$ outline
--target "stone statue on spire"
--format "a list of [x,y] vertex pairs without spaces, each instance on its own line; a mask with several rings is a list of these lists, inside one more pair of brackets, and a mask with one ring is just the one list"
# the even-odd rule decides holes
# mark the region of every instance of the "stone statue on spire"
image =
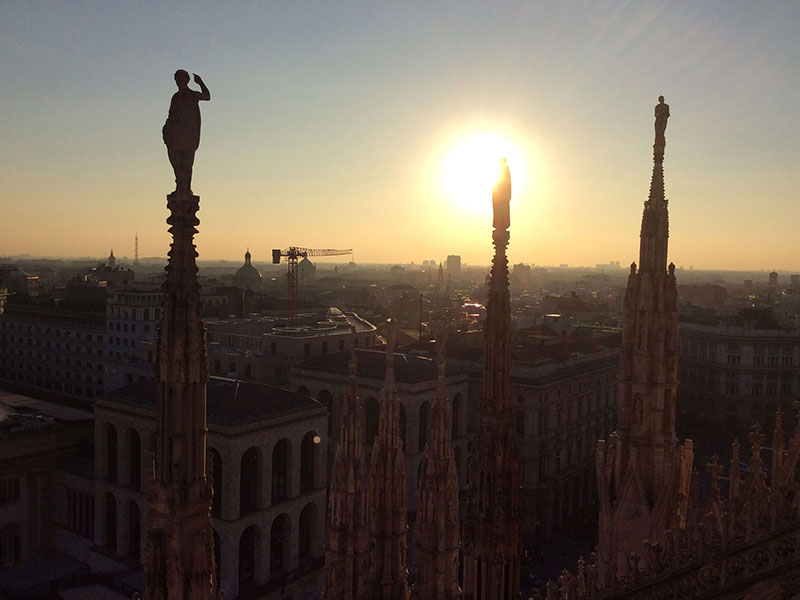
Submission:
[[665,132],[667,125],[667,121],[670,115],[669,106],[664,100],[664,96],[659,96],[658,100],[659,102],[655,107],[654,111],[655,121],[654,125],[655,129],[655,146],[660,148],[663,156],[663,149],[666,145],[665,136]]
[[191,184],[192,167],[196,150],[199,146],[201,122],[199,106],[199,101],[207,101],[211,98],[209,90],[199,75],[194,74],[194,81],[200,86],[201,91],[192,90],[188,86],[190,79],[188,72],[182,69],[175,71],[174,78],[179,90],[172,97],[167,120],[162,129],[162,136],[167,149],[169,159],[175,173],[176,183],[176,189],[189,192]]

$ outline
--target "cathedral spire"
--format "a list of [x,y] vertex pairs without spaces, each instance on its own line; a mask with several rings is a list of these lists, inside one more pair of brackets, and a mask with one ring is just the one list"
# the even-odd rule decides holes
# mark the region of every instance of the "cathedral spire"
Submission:
[[[214,579],[214,554],[210,512],[213,489],[206,475],[206,388],[208,377],[206,331],[201,318],[200,286],[197,279],[196,250],[193,240],[198,224],[199,196],[192,194],[188,186],[179,186],[167,198],[169,232],[172,236],[163,290],[162,316],[158,331],[156,358],[156,426],[152,476],[147,494],[148,513],[145,556],[143,562],[146,600],[210,600],[217,597],[217,583]],[[190,113],[197,118],[197,139],[199,144],[199,111]],[[191,129],[181,120],[183,133]],[[179,109],[170,114],[179,119]]]
[[458,558],[460,537],[458,510],[458,478],[454,454],[450,444],[451,440],[452,415],[446,387],[445,351],[446,341],[446,328],[442,325],[436,333],[437,385],[429,433],[430,442],[426,445],[420,469],[415,536],[417,572],[413,598],[421,600],[454,600],[462,598],[458,580]]
[[367,496],[367,470],[362,438],[361,409],[357,391],[357,362],[355,346],[355,328],[352,328],[348,374],[348,386],[341,412],[341,432],[331,473],[325,564],[326,582],[326,598],[330,600],[357,600],[366,598],[369,561],[369,526]]
[[625,575],[627,551],[639,551],[640,540],[658,541],[667,528],[680,529],[686,510],[693,456],[691,440],[679,449],[675,434],[675,409],[677,381],[677,288],[673,264],[667,265],[668,230],[668,209],[664,191],[663,166],[666,123],[670,110],[661,96],[655,112],[654,166],[648,199],[644,203],[641,231],[639,267],[632,263],[624,300],[623,337],[619,372],[618,429],[607,444],[598,444],[598,465],[615,464],[614,470],[598,468],[600,502],[599,533],[599,550],[604,560],[616,565],[618,574]]
[[390,320],[387,340],[385,385],[381,400],[378,432],[375,438],[370,462],[369,483],[369,509],[371,552],[370,580],[371,598],[383,600],[407,600],[409,596],[407,577],[407,515],[405,458],[400,432],[400,404],[395,387],[394,364],[395,323]]
[[212,490],[206,475],[206,385],[208,377],[205,331],[201,318],[200,287],[197,280],[196,252],[193,240],[198,222],[199,197],[185,191],[176,191],[168,196],[167,204],[171,214],[168,220],[173,238],[169,256],[157,350],[156,371],[157,382],[155,450],[152,481],[147,496],[148,505],[147,540],[144,567],[146,583],[145,596],[147,600],[209,599],[215,597],[216,583],[212,581],[213,551],[210,512]]
[[484,376],[468,491],[467,507],[462,536],[464,596],[465,600],[515,600],[519,593],[520,562],[519,453],[512,423],[512,405],[510,379],[510,300],[506,249],[509,241],[511,182],[509,169],[503,158],[500,175],[492,193],[494,220],[493,240],[495,251],[491,269],[485,333],[485,359]]

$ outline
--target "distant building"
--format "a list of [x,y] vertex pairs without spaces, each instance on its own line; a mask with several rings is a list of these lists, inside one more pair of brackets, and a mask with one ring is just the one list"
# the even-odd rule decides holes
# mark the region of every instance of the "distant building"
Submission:
[[[60,526],[81,534],[89,535],[94,529],[94,508],[92,494],[65,493],[63,474],[57,474],[60,464],[84,451],[82,444],[92,441],[93,417],[91,412],[40,401],[27,397],[0,391],[0,597],[41,597],[36,594],[46,592],[48,580],[76,573],[74,561],[67,561],[55,554],[61,538]],[[32,578],[26,566],[35,562],[38,566]],[[68,564],[73,565],[73,573],[61,571]],[[64,503],[53,501],[64,492]]]
[[[588,510],[596,499],[595,450],[596,440],[606,437],[616,426],[617,420],[619,349],[572,342],[566,346],[576,352],[574,358],[560,359],[556,357],[560,346],[556,346],[552,358],[545,358],[547,351],[534,359],[534,351],[530,351],[531,362],[513,360],[511,367],[512,394],[515,399],[514,423],[520,450],[520,490],[523,534],[527,545],[534,545],[536,540],[548,540],[555,530],[584,517],[595,518],[595,514]],[[470,406],[474,406],[480,393],[482,362],[451,359],[449,363],[470,373]]]
[[758,327],[754,324],[740,325],[723,324],[712,326],[681,322],[679,326],[679,369],[678,406],[705,420],[727,427],[747,427],[754,422],[770,423],[778,406],[790,415],[792,402],[800,392],[798,369],[800,362],[800,331]]
[[778,285],[778,273],[774,271],[769,274],[769,286],[772,287],[777,287]]
[[309,324],[295,327],[285,327],[284,321],[269,317],[259,317],[242,319],[206,320],[210,374],[233,377],[254,381],[271,382],[279,381],[288,377],[290,365],[317,356],[344,350],[351,333],[351,327],[355,327],[358,348],[370,348],[376,345],[376,329],[373,324],[354,313],[345,313],[333,307]]
[[[216,569],[225,597],[258,597],[270,600],[284,598],[282,584],[300,597],[320,597],[322,578],[323,535],[326,510],[327,417],[325,407],[309,397],[266,385],[211,377],[207,385],[208,460],[213,478],[212,520]],[[104,570],[140,563],[144,550],[144,525],[147,518],[146,491],[154,446],[156,382],[151,378],[114,391],[95,405],[95,492],[96,520],[94,561],[108,565]]]
[[152,355],[149,362],[142,354],[142,343],[157,340],[157,329],[161,314],[161,306],[163,295],[159,287],[150,287],[142,286],[111,291],[106,306],[107,342],[104,390],[108,392],[147,377],[153,377]]
[[251,254],[248,249],[244,256],[245,261],[242,267],[237,270],[234,276],[234,285],[239,288],[256,290],[261,288],[263,281],[262,274],[251,263]]
[[[407,476],[407,506],[410,513],[415,513],[417,504],[417,480],[431,421],[431,409],[436,389],[436,365],[432,359],[408,354],[395,354],[394,359],[397,394],[400,402],[400,436],[403,441]],[[333,452],[339,439],[342,401],[347,390],[349,351],[345,350],[325,356],[320,356],[292,366],[291,384],[299,393],[314,397],[329,409],[329,465],[333,458]],[[385,384],[386,352],[362,348],[357,351],[357,388],[363,412],[364,433],[363,438],[368,460],[378,427],[381,393]],[[452,446],[455,453],[457,470],[461,487],[466,484],[466,459],[468,452],[468,375],[448,368],[446,383],[447,394],[450,398],[452,414]]]
[[57,302],[51,298],[38,302],[10,302],[0,317],[0,383],[10,389],[47,398],[62,399],[87,404],[104,393],[106,333],[106,318],[103,305]]
[[35,295],[39,292],[40,284],[39,277],[34,275],[30,275],[15,265],[9,264],[0,264],[0,288],[5,288],[9,293],[13,293],[25,295]]
[[454,278],[460,276],[461,268],[461,259],[460,255],[448,255],[446,262],[446,271],[449,276]]

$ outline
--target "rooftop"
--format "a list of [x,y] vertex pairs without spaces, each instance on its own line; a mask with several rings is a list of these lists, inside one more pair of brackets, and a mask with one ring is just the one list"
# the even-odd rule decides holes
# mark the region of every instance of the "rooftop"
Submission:
[[[436,363],[430,358],[406,354],[394,354],[394,368],[396,381],[402,383],[416,383],[435,380],[437,376]],[[295,369],[308,370],[347,375],[350,356],[350,351],[343,351],[312,358],[296,365]],[[385,379],[386,371],[386,355],[383,351],[363,349],[357,349],[357,376],[372,379]],[[457,373],[457,369],[451,367],[447,369],[447,376]]]
[[[261,420],[322,408],[321,404],[312,398],[280,388],[264,384],[217,377],[210,377],[207,387],[207,419],[210,424],[227,425],[239,425]],[[151,409],[155,408],[157,385],[155,379],[146,379],[109,393],[104,399],[108,402]]]

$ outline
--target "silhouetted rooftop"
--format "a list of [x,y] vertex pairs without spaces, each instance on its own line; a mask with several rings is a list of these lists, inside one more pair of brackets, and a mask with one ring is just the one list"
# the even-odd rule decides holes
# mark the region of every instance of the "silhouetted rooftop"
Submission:
[[[394,361],[395,381],[402,383],[416,383],[435,380],[437,376],[436,364],[434,360],[424,357],[405,354],[395,354]],[[347,375],[350,356],[350,351],[343,351],[312,358],[297,365],[295,369],[302,369]],[[379,350],[357,349],[357,376],[372,379],[385,379],[386,371],[386,353]],[[455,368],[447,368],[447,376],[452,375],[458,372]]]
[[[320,403],[312,398],[284,389],[264,384],[216,377],[210,377],[207,387],[207,419],[209,423],[223,425],[238,425],[263,419],[302,412],[323,407]],[[107,394],[105,398],[109,402],[149,408],[155,408],[157,387],[155,379],[146,379]]]

